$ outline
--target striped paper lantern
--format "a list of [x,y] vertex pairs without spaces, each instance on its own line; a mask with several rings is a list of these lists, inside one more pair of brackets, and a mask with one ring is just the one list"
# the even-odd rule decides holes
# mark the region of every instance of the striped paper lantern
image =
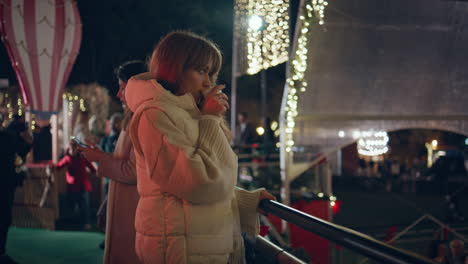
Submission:
[[76,2],[72,0],[0,0],[0,28],[2,39],[5,45],[20,85],[24,101],[31,107],[31,111],[36,114],[38,119],[49,119],[50,115],[59,111],[61,104],[63,90],[67,81],[79,50],[81,39],[81,22]]

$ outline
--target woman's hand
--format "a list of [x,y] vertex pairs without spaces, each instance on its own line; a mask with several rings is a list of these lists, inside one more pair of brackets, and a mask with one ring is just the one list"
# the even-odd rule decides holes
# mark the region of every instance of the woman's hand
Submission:
[[[276,200],[276,197],[267,191],[266,190],[262,190],[260,193],[260,195],[259,200],[261,201],[266,199],[267,200]],[[259,208],[257,210],[262,214],[266,216],[268,213],[264,211]]]
[[206,95],[205,96],[204,102],[201,108],[201,112],[204,114],[219,116],[223,116],[228,109],[229,109],[228,96],[220,91],[226,87],[223,85],[217,85]]
[[87,159],[88,161],[93,162],[98,162],[106,157],[109,154],[107,154],[96,147],[96,145],[89,142],[86,143],[90,146],[88,147],[90,148],[82,147],[78,145],[78,149],[83,157]]

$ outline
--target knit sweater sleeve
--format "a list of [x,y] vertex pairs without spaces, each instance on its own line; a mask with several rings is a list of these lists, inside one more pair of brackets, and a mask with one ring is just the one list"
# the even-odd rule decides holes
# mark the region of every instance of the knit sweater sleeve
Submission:
[[235,155],[231,149],[228,141],[221,128],[221,118],[206,117],[199,120],[199,132],[196,144],[191,141],[185,131],[176,126],[166,113],[156,109],[151,109],[143,113],[139,121],[136,143],[132,135],[132,139],[136,151],[142,151],[147,172],[153,182],[159,185],[162,192],[167,192],[195,204],[208,204],[227,199],[234,193],[235,177],[228,176],[227,170],[231,171],[236,169],[228,167],[234,163]]
[[71,161],[71,159],[69,155],[65,155],[55,166],[56,168],[60,169],[69,165]]
[[237,200],[238,207],[240,219],[241,228],[242,232],[245,232],[255,236],[259,233],[259,219],[257,211],[260,199],[260,192],[265,188],[261,188],[253,191],[248,191],[238,187],[236,187],[235,192],[235,196]]

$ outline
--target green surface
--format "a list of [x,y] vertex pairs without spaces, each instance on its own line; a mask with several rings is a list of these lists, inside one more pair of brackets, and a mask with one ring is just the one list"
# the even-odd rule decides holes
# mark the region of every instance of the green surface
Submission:
[[[391,193],[352,192],[339,192],[335,194],[341,202],[341,211],[334,218],[335,223],[364,232],[373,236],[378,233],[384,235],[388,227],[394,225],[398,226],[398,232],[426,213],[432,214],[443,222],[447,208],[444,201],[444,197],[440,195],[426,195]],[[97,247],[104,238],[104,234],[94,232],[70,231],[53,231],[42,229],[33,229],[12,227],[9,234],[8,247],[8,253],[21,264],[52,263],[64,263],[71,264],[77,263],[93,264],[102,263],[103,251]],[[424,254],[428,242],[439,227],[435,224],[426,222],[423,226],[418,225],[414,230],[427,229],[426,233],[403,236],[396,244],[397,247]],[[335,264],[359,264],[363,257],[344,249],[337,252]],[[460,194],[460,206],[465,215],[468,215],[468,203],[467,192]],[[380,240],[384,237],[375,237]]]
[[70,264],[95,264],[102,263],[103,250],[97,246],[103,241],[104,235],[100,233],[90,232],[64,231],[53,231],[42,229],[36,229],[12,227],[9,232],[7,248],[8,254],[14,259],[21,264],[63,263]]

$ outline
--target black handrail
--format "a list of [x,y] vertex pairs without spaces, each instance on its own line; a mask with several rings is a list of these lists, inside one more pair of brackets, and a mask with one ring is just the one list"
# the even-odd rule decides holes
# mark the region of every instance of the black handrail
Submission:
[[350,229],[323,220],[282,204],[278,202],[269,200],[262,200],[259,207],[266,212],[276,216],[305,230],[313,233],[345,247],[360,253],[365,256],[374,259],[383,263],[396,264],[435,264],[434,262],[407,251],[394,247],[379,241],[369,236]]
[[[245,236],[245,243],[251,247],[255,248],[255,252],[260,252],[261,259],[261,263],[267,263],[290,264],[307,264],[301,260],[288,252],[284,249],[278,246],[264,238],[258,235],[255,237],[249,236]],[[260,262],[260,259],[256,259],[256,262]]]

